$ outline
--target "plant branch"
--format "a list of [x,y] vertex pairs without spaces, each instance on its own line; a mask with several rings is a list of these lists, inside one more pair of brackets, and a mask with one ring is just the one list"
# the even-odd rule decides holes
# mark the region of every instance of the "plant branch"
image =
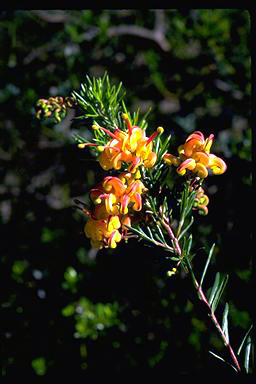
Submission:
[[223,341],[225,346],[226,346],[233,361],[237,370],[241,372],[241,369],[239,363],[235,354],[230,344],[228,339],[222,329],[215,315],[212,310],[210,305],[202,289],[202,288],[197,281],[193,279],[199,298],[199,299],[203,301],[207,307],[209,314],[210,317],[221,337]]
[[179,258],[182,258],[182,252],[179,243],[172,230],[172,229],[168,223],[163,219],[161,222],[163,226],[166,230],[168,234],[172,241],[174,248],[175,253],[176,253]]
[[[194,286],[197,292],[199,299],[207,306],[208,314],[221,337],[229,353],[234,364],[235,364],[236,370],[240,372],[241,370],[239,363],[235,354],[229,342],[229,341],[221,327],[208,301],[202,289],[195,276],[191,265],[187,257],[186,259],[187,265],[193,281]],[[174,251],[179,258],[183,258],[182,251],[177,238],[175,236],[170,225],[166,221],[162,220],[162,224],[166,230],[174,246]]]
[[170,45],[168,41],[165,36],[165,25],[164,10],[156,10],[156,16],[154,29],[149,29],[135,25],[121,25],[110,27],[107,32],[108,36],[111,37],[121,35],[133,35],[147,39],[155,41],[163,51],[167,52],[170,51]]

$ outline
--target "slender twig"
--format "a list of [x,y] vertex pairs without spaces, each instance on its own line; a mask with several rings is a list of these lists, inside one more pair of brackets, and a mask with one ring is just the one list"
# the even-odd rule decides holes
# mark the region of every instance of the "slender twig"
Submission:
[[[214,325],[221,337],[235,365],[237,371],[241,371],[240,365],[234,352],[230,344],[215,315],[202,289],[195,276],[189,260],[187,260],[188,268],[190,272],[193,282],[195,288],[197,292],[199,299],[204,302],[207,307],[208,313]],[[174,250],[178,257],[182,258],[182,251],[177,238],[175,236],[170,225],[164,220],[162,220],[162,224],[166,230],[174,246]]]
[[165,36],[166,28],[165,15],[163,10],[156,10],[155,13],[156,18],[155,19],[155,24],[154,29],[150,29],[136,25],[127,25],[125,24],[111,27],[106,31],[109,37],[121,35],[133,35],[147,39],[155,41],[164,52],[170,51],[170,44]]
[[168,234],[172,241],[174,248],[175,252],[181,259],[182,255],[182,252],[179,243],[172,230],[172,229],[168,223],[163,219],[161,222],[164,227],[166,230]]
[[70,16],[66,10],[31,10],[30,12],[38,17],[43,20],[49,23],[65,23],[70,17]]
[[196,280],[195,280],[197,292],[200,299],[204,302],[208,309],[209,313],[209,315],[211,319],[219,333],[223,341],[225,346],[226,346],[233,361],[238,371],[242,371],[241,370],[239,363],[235,354],[230,344],[217,319],[211,308],[209,303],[202,289]]

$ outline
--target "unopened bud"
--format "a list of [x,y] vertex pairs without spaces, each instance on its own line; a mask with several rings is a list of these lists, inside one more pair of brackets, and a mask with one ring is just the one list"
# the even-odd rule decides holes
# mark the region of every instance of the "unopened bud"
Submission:
[[82,148],[81,149],[85,148],[86,144],[87,143],[79,143],[78,146],[78,148]]
[[176,273],[177,269],[175,268],[174,267],[171,271],[167,271],[167,276],[170,277],[174,275]]
[[164,128],[162,127],[158,127],[157,130],[158,133],[161,134],[164,132]]

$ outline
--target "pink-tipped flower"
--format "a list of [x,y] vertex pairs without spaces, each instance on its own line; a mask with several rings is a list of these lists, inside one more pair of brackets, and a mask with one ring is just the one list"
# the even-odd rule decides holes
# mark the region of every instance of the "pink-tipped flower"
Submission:
[[211,170],[213,174],[221,174],[226,171],[227,167],[224,161],[218,157],[209,153],[214,139],[214,135],[212,134],[206,139],[204,139],[204,135],[199,131],[195,131],[195,132],[188,136],[184,145],[179,146],[178,151],[179,155],[180,156],[176,157],[168,153],[163,156],[163,160],[169,165],[173,165],[178,166],[177,173],[181,175],[185,175],[189,171],[195,173],[198,177],[202,178],[206,178],[208,175],[208,170]]

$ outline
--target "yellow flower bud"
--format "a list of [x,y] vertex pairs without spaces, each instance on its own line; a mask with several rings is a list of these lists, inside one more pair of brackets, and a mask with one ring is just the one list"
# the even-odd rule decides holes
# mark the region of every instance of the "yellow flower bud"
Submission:
[[162,127],[158,127],[157,130],[158,133],[161,134],[164,132],[164,128]]

